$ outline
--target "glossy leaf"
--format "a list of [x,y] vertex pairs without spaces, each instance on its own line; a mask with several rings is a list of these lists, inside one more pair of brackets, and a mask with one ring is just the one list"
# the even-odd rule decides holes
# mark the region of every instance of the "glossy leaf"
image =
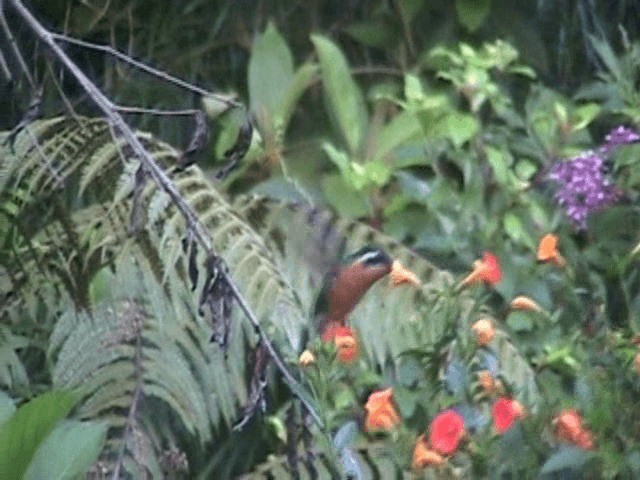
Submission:
[[331,113],[351,153],[357,153],[364,137],[367,115],[363,96],[360,89],[352,77],[345,57],[337,45],[327,38],[319,35],[312,35],[311,39],[317,52],[321,70],[324,90]]

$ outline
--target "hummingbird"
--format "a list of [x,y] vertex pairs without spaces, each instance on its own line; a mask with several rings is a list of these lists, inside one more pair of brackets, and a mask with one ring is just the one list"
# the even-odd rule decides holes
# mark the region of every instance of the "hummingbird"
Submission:
[[330,329],[345,325],[349,315],[373,284],[387,275],[392,274],[392,284],[413,283],[419,282],[413,273],[405,269],[398,261],[394,261],[386,251],[376,246],[366,246],[345,257],[332,268],[326,276],[316,301],[314,312],[314,322],[317,332],[321,336]]

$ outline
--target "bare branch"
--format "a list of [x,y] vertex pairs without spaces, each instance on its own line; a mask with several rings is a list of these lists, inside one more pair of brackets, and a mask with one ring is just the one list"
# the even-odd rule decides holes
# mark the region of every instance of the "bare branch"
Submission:
[[114,105],[113,109],[124,114],[149,114],[159,116],[190,116],[195,115],[201,111],[197,109],[168,110],[146,108],[142,107],[132,107],[126,106]]
[[10,83],[12,80],[12,75],[7,63],[1,50],[0,51],[0,71],[1,69],[3,75],[6,79],[6,83]]
[[[188,227],[192,230],[195,239],[201,246],[208,257],[217,257],[212,248],[209,232],[189,205],[183,198],[173,182],[159,166],[118,112],[114,108],[113,104],[82,71],[72,61],[55,41],[56,36],[43,27],[22,3],[20,0],[7,0],[40,40],[51,50],[54,55],[71,73],[129,145],[134,153],[144,165],[148,173],[155,183],[166,192],[177,209],[184,217]],[[322,428],[324,424],[313,407],[306,398],[298,393],[302,391],[302,387],[288,369],[271,342],[250,307],[234,282],[225,272],[228,285],[239,306],[260,338],[261,342],[292,391],[310,411],[317,424]]]
[[125,63],[129,64],[142,71],[179,87],[198,94],[211,97],[231,107],[241,108],[245,107],[241,103],[234,101],[223,95],[217,94],[187,82],[158,69],[154,68],[123,53],[109,46],[96,44],[73,38],[66,35],[52,32],[48,32],[54,40],[76,45],[86,48],[103,52],[113,56]]
[[0,0],[0,26],[4,32],[5,36],[6,36],[14,56],[20,65],[21,68],[31,87],[35,89],[35,84],[17,43],[9,27],[4,14],[4,9],[3,0]]

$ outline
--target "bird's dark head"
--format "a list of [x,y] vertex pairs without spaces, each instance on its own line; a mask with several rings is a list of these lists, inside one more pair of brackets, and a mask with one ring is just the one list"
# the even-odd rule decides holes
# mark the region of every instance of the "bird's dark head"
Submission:
[[348,268],[359,265],[367,269],[387,269],[386,273],[389,273],[393,262],[392,259],[382,248],[371,246],[366,246],[345,257],[343,264],[343,268]]

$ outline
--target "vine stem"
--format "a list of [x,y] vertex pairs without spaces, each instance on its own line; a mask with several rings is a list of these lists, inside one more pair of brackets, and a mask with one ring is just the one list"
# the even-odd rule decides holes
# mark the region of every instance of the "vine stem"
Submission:
[[[208,256],[218,257],[212,249],[210,235],[193,210],[183,198],[173,182],[159,166],[118,112],[117,108],[65,53],[55,40],[61,38],[59,34],[54,34],[45,28],[19,0],[7,0],[39,39],[48,47],[55,56],[69,71],[94,102],[102,111],[113,126],[122,136],[142,163],[156,184],[165,191],[185,219],[187,226],[194,233],[194,237],[202,247]],[[263,342],[273,361],[292,391],[311,413],[319,427],[323,429],[323,422],[311,404],[302,395],[298,395],[295,391],[302,388],[299,383],[289,370],[264,331],[255,315],[233,280],[229,277],[227,273],[223,272],[237,303]]]

